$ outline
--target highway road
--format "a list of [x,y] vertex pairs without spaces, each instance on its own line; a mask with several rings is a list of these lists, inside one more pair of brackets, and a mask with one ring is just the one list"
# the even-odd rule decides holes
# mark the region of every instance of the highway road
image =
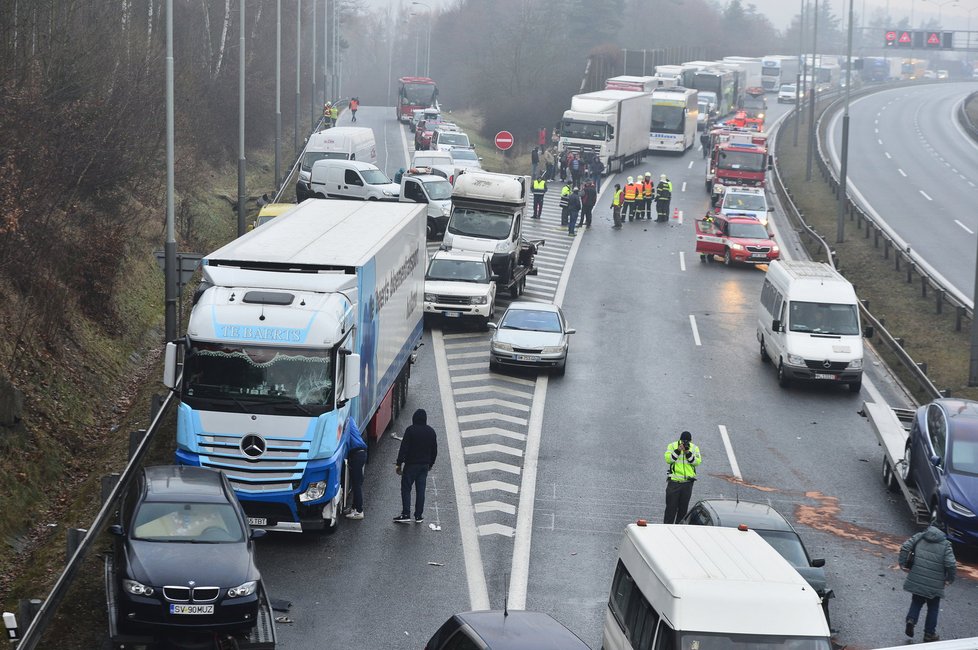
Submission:
[[[543,219],[527,233],[548,240],[538,261],[541,275],[529,278],[526,298],[562,302],[571,327],[576,327],[565,377],[489,373],[487,333],[430,328],[412,376],[407,408],[391,430],[402,432],[415,408],[425,408],[439,436],[439,459],[430,477],[425,525],[392,524],[399,509],[399,482],[393,471],[398,441],[388,435],[375,450],[367,467],[365,520],[343,523],[335,536],[274,534],[259,541],[259,563],[272,596],[293,602],[279,633],[283,648],[419,648],[453,612],[509,605],[551,613],[596,649],[601,646],[601,625],[622,529],[637,518],[661,521],[665,483],[664,448],[688,428],[705,456],[693,498],[735,497],[772,503],[796,525],[813,556],[826,558],[830,585],[838,595],[831,607],[838,645],[865,648],[901,645],[908,595],[901,591],[903,574],[896,566],[896,546],[915,531],[906,505],[885,491],[880,478],[881,450],[860,411],[864,399],[899,404],[899,393],[876,362],[871,364],[860,396],[842,388],[778,387],[773,366],[760,362],[755,334],[755,307],[765,270],[700,263],[694,253],[692,219],[707,210],[703,159],[695,149],[682,156],[653,156],[638,168],[605,181],[592,228],[573,238],[560,230],[555,190],[547,196]],[[675,189],[673,204],[684,217],[666,224],[642,222],[611,230],[609,187],[635,171],[669,174]],[[949,589],[938,630],[944,638],[973,636],[978,618],[978,572],[973,568]],[[407,140],[389,108],[360,107],[359,122],[377,133],[381,167],[395,172],[407,156]],[[799,250],[779,213],[774,222],[787,251]],[[786,109],[772,105],[773,118]]]
[[[956,116],[958,105],[978,87],[973,81],[900,87],[870,94],[853,100],[850,111],[849,184],[852,193],[873,209],[891,229],[952,285],[970,299],[974,292],[978,218],[974,209],[978,194],[978,146],[959,125]],[[841,112],[832,119],[830,153],[838,170],[838,158],[841,147]]]

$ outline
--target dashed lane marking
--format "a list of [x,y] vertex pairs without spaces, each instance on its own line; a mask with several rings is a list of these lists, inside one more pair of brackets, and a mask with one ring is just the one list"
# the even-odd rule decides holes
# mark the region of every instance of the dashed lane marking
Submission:
[[738,479],[743,480],[739,465],[735,456],[727,429],[724,425],[718,425],[718,427],[723,443],[731,468],[733,475]]
[[901,169],[899,167],[897,171],[904,177],[907,177],[907,174]]
[[929,201],[933,201],[933,199],[922,190],[919,190],[920,194],[926,199]]
[[685,255],[684,251],[680,251],[679,254],[680,267],[681,271],[686,271]]
[[696,320],[694,315],[690,314],[689,318],[692,331],[694,342],[696,346],[701,346],[701,342],[697,326]]
[[962,223],[962,222],[956,219],[955,218],[955,223],[961,227],[963,229],[969,234],[974,234],[974,231],[973,231]]

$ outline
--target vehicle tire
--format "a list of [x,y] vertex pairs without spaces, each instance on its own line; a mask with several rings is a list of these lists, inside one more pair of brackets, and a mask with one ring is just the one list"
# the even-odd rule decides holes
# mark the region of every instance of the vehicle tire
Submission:
[[779,360],[778,369],[778,381],[779,385],[783,388],[788,388],[790,385],[790,380],[785,371],[783,361]]
[[882,466],[882,478],[884,485],[889,492],[895,492],[897,489],[897,482],[892,468],[888,459],[884,455]]
[[489,364],[489,368],[490,372],[500,372],[500,368],[498,363],[491,359],[490,358]]
[[762,362],[766,362],[770,361],[770,357],[766,349],[766,345],[764,341],[763,336],[760,341],[760,357]]
[[904,456],[897,470],[907,486],[909,487],[914,485],[914,481],[912,475],[911,466],[912,455],[910,441],[908,440],[905,446]]
[[555,372],[556,376],[562,377],[565,375],[567,362],[567,358],[565,357],[563,364],[556,368]]
[[854,382],[850,382],[848,385],[849,392],[858,394],[861,389],[861,379]]
[[510,295],[513,300],[515,300],[519,297],[520,293],[520,282],[514,282],[510,287]]
[[733,261],[729,247],[724,252],[724,264],[729,267],[733,265]]

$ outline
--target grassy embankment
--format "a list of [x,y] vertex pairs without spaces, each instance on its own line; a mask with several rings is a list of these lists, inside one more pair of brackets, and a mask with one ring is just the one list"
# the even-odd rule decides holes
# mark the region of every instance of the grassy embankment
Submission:
[[[777,150],[779,168],[796,203],[806,219],[837,251],[840,271],[854,284],[861,299],[869,301],[870,312],[884,321],[892,336],[903,339],[905,349],[917,363],[926,363],[928,375],[940,389],[947,389],[956,396],[978,399],[978,389],[967,387],[970,341],[969,323],[965,321],[961,332],[955,332],[955,310],[946,304],[943,314],[936,314],[934,290],[923,298],[920,279],[915,274],[913,283],[906,283],[906,263],[897,271],[892,250],[889,259],[883,259],[882,239],[879,248],[874,247],[872,235],[867,239],[855,221],[845,220],[845,242],[835,244],[836,234],[837,204],[829,184],[822,180],[816,164],[811,182],[805,182],[807,148],[804,137],[800,138],[799,147],[793,147],[792,122],[788,119],[782,128]],[[886,347],[878,343],[875,347],[914,393],[918,401],[928,401]],[[973,101],[968,110],[978,121],[978,105]],[[821,251],[809,247],[813,259],[824,259]],[[808,246],[811,238],[802,238]],[[807,125],[806,120],[802,125],[803,134]],[[855,122],[851,128],[861,128]]]

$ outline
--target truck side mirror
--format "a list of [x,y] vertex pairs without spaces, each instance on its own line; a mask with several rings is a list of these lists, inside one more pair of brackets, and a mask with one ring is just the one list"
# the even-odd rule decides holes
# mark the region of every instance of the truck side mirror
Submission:
[[811,562],[811,566],[815,568],[820,568],[825,566],[825,559],[812,559]]
[[360,377],[361,355],[357,354],[350,354],[345,356],[345,366],[344,391],[341,397],[344,401],[352,399],[358,396],[360,391]]
[[773,155],[769,155],[768,157],[767,168],[769,170],[773,169]]
[[165,363],[163,377],[163,383],[166,388],[173,390],[176,386],[177,364],[177,344],[173,342],[167,342],[165,349]]
[[782,325],[780,320],[775,318],[772,322],[772,326],[771,327],[772,331],[777,332],[781,331],[781,327]]
[[870,325],[865,326],[863,334],[865,338],[869,338],[871,339],[875,336],[875,331],[874,326]]
[[606,140],[610,140],[614,138],[615,130],[614,126],[609,126],[608,129],[608,134],[606,138]]

